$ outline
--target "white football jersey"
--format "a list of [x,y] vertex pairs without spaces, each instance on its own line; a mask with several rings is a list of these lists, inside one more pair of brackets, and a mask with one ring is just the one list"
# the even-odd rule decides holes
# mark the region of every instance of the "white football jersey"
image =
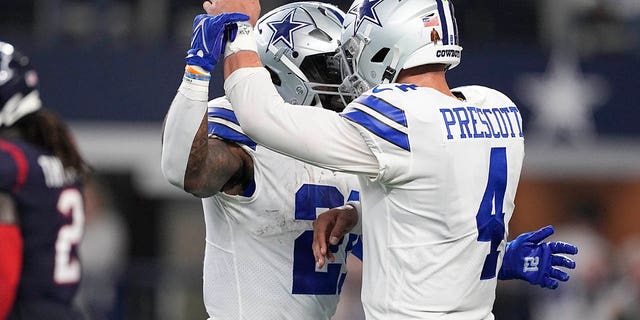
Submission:
[[225,81],[225,92],[236,107],[235,111],[248,134],[262,144],[284,153],[320,166],[358,174],[360,178],[362,215],[363,261],[362,303],[368,320],[422,319],[457,320],[489,320],[494,318],[492,311],[498,272],[502,263],[509,222],[514,209],[514,200],[524,157],[524,139],[521,114],[513,102],[499,91],[477,86],[464,87],[453,90],[464,94],[464,100],[445,95],[433,89],[406,84],[389,84],[376,87],[352,102],[340,115],[324,110],[301,110],[282,101],[270,81],[268,72],[262,68],[242,68],[233,72]]
[[364,261],[362,297],[368,319],[491,319],[498,273],[502,262],[508,223],[514,210],[514,200],[524,157],[522,121],[518,109],[510,99],[497,91],[483,87],[473,86],[454,89],[464,95],[464,101],[443,94],[433,89],[411,85],[392,84],[378,86],[349,105],[341,115],[358,124],[361,133],[378,160],[381,169],[376,179],[361,179],[364,246]]
[[221,193],[202,200],[206,227],[206,243],[204,263],[204,302],[210,318],[227,320],[238,319],[330,319],[336,308],[341,287],[346,275],[346,256],[359,239],[358,235],[349,233],[335,250],[336,261],[325,266],[323,270],[315,270],[315,261],[311,248],[313,232],[312,222],[318,214],[327,209],[343,205],[348,201],[359,200],[359,190],[358,179],[354,176],[322,169],[282,155],[256,144],[242,133],[229,102],[224,97],[209,102],[209,135],[237,142],[252,156],[254,164],[254,182],[242,195],[234,196]]

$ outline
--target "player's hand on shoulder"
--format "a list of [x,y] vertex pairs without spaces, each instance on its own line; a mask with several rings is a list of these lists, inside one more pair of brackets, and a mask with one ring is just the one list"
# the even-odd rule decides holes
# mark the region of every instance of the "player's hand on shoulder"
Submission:
[[499,279],[503,280],[516,279],[524,280],[534,285],[538,285],[544,288],[554,289],[558,287],[560,281],[568,281],[570,276],[564,271],[556,267],[574,269],[576,265],[574,261],[562,255],[573,255],[578,253],[578,248],[574,245],[560,241],[546,242],[541,242],[553,234],[554,230],[553,226],[547,226],[535,231],[521,234],[515,239],[507,244],[503,263],[499,275]]
[[313,223],[314,232],[312,248],[316,262],[316,268],[322,268],[326,262],[327,257],[331,262],[335,262],[335,258],[329,247],[333,245],[337,245],[343,237],[357,225],[359,219],[357,211],[353,206],[349,205],[344,206],[331,209],[320,214]]

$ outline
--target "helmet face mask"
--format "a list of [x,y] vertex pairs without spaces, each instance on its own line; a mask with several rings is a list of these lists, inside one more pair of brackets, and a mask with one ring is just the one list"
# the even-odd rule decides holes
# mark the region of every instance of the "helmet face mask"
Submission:
[[335,6],[318,2],[296,2],[279,7],[265,14],[256,24],[258,52],[263,63],[270,73],[279,93],[285,101],[293,104],[319,106],[332,110],[341,111],[344,107],[339,95],[338,88],[341,82],[339,63],[334,56],[338,46],[338,40],[341,34],[344,13]]
[[29,58],[19,53],[11,44],[0,41],[0,127],[7,127],[11,126],[20,119],[27,115],[41,109],[41,102],[37,88],[38,82],[37,74],[32,68],[30,64]]
[[362,42],[357,40],[357,36],[353,36],[345,39],[341,44],[336,55],[336,59],[340,61],[340,68],[341,76],[343,80],[339,88],[340,95],[345,104],[347,104],[356,98],[361,94],[371,88],[370,84],[366,80],[361,77],[357,71],[357,67],[356,63],[357,59],[356,55],[360,54],[360,44]]
[[339,64],[335,59],[335,52],[307,56],[300,65],[300,69],[303,70],[307,80],[304,84],[309,93],[315,96],[313,101],[308,105],[314,105],[339,112],[346,106],[340,101],[339,90],[339,86],[341,79]]
[[457,25],[452,0],[406,0],[402,1],[380,0],[355,0],[345,17],[338,56],[342,59],[344,81],[342,90],[351,94],[359,94],[378,84],[395,82],[400,70],[428,64],[443,64],[448,69],[454,68],[460,61],[462,48],[459,44]]

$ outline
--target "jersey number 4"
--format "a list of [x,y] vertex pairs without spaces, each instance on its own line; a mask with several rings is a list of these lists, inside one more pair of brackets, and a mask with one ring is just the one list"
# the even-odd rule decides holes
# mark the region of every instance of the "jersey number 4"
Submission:
[[488,182],[476,217],[476,221],[478,230],[478,241],[483,242],[491,242],[490,253],[486,256],[480,279],[493,279],[496,275],[497,262],[499,254],[498,247],[503,240],[505,235],[505,230],[503,205],[507,182],[507,165],[506,150],[503,146],[502,148],[492,148],[490,158]]
[[[292,294],[333,295],[339,293],[347,273],[341,273],[342,263],[328,263],[327,272],[316,272],[315,267],[315,259],[312,252],[313,230],[306,230],[295,241],[294,249]],[[295,205],[295,219],[300,220],[316,220],[316,208],[332,208],[344,205],[344,195],[334,186],[305,184],[296,192]],[[353,234],[349,234],[347,243],[345,247],[345,257],[351,250],[358,237]],[[358,200],[358,192],[352,191],[348,200]],[[337,246],[328,248],[335,253],[343,242],[341,241]]]

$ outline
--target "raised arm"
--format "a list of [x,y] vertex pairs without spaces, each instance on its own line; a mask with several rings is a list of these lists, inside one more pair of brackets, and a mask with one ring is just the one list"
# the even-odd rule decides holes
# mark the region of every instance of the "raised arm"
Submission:
[[[245,168],[244,163],[249,158],[241,148],[233,143],[214,138],[209,138],[207,129],[206,102],[200,102],[204,107],[204,113],[202,121],[188,123],[185,110],[195,107],[196,102],[186,99],[179,91],[171,106],[165,122],[164,133],[164,140],[162,152],[162,167],[165,177],[174,185],[198,197],[206,197],[211,196],[236,182],[233,178],[240,175]],[[197,128],[191,143],[188,140],[188,136],[184,133],[188,128]]]
[[[237,30],[226,44],[224,64],[225,74],[225,92],[233,105],[237,117],[245,133],[258,143],[294,158],[328,169],[372,176],[377,176],[379,169],[378,161],[356,127],[338,114],[332,111],[319,108],[292,105],[284,102],[273,85],[269,74],[262,66],[257,53],[255,36],[249,19],[237,24]],[[258,1],[232,1],[205,2],[203,6],[208,13],[214,15],[229,11],[246,13],[249,17],[257,10],[250,6]]]
[[207,105],[210,74],[214,67],[221,49],[221,41],[216,41],[220,35],[206,33],[205,25],[213,23],[225,23],[238,17],[228,16],[218,19],[211,19],[204,14],[195,18],[192,45],[186,58],[187,65],[182,83],[172,103],[166,116],[163,131],[163,140],[161,165],[163,173],[170,183],[199,197],[205,197],[210,196],[221,190],[229,181],[233,181],[232,177],[238,176],[238,171],[243,169],[243,151],[238,147],[230,143],[208,137],[207,122]]

